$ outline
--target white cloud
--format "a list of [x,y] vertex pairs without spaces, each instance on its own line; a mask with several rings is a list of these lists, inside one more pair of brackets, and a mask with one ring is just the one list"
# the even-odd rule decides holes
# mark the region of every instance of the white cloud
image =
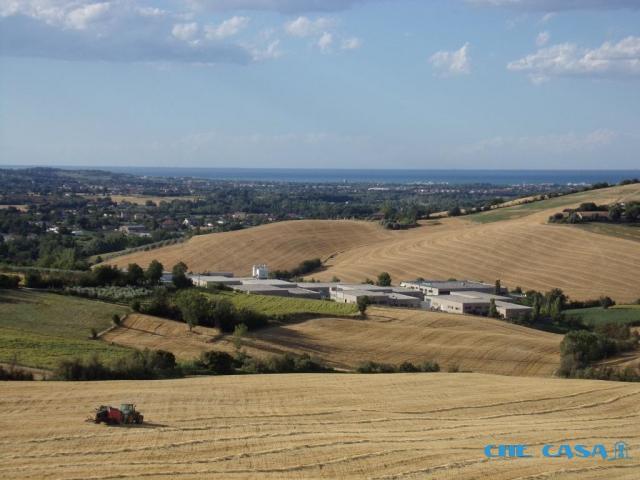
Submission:
[[108,12],[111,7],[110,2],[104,2],[100,3],[89,4],[72,10],[67,14],[66,22],[68,26],[81,30],[86,29],[88,25],[101,17]]
[[536,38],[536,44],[538,47],[542,47],[546,45],[549,41],[551,37],[550,33],[547,31],[543,31],[538,34]]
[[498,136],[482,140],[474,144],[461,147],[459,152],[467,155],[484,154],[495,154],[504,151],[514,154],[554,154],[554,155],[571,153],[590,152],[609,146],[619,137],[618,133],[608,129],[600,129],[583,134],[568,133],[532,136],[511,137],[507,136]]
[[593,9],[609,9],[630,8],[635,9],[640,8],[640,3],[636,0],[466,0],[466,3],[474,5],[492,7],[499,7],[526,10],[534,10],[551,12],[555,12],[565,10]]
[[543,24],[549,23],[551,20],[557,16],[557,13],[553,12],[549,12],[545,14],[544,14],[542,18],[540,19],[540,23]]
[[470,45],[467,41],[459,50],[453,51],[438,51],[430,57],[429,61],[436,70],[438,70],[441,75],[445,76],[469,74],[471,71],[471,62],[469,52]]
[[358,4],[373,3],[381,0],[184,0],[186,4],[195,9],[216,11],[235,10],[251,10],[274,11],[289,14],[297,14],[305,12],[327,12],[343,10],[350,8]]
[[175,24],[172,29],[172,35],[176,38],[183,41],[188,41],[193,39],[197,35],[199,28],[196,22],[187,23]]
[[606,42],[599,47],[594,49],[582,48],[572,43],[560,44],[541,49],[518,60],[509,63],[507,67],[510,71],[527,73],[534,83],[540,83],[554,77],[570,76],[595,77],[624,76],[635,76],[640,75],[640,37],[630,36],[616,43]]
[[251,48],[252,57],[254,61],[262,61],[280,58],[282,56],[282,52],[279,47],[280,47],[280,40],[276,39],[268,44],[265,48],[261,49],[256,47]]
[[210,39],[224,39],[236,35],[248,26],[250,19],[244,16],[234,16],[217,25],[209,25],[205,27],[206,36]]
[[355,50],[361,48],[362,44],[362,40],[360,38],[354,37],[349,37],[351,38],[344,39],[341,44],[341,49],[344,50]]
[[301,37],[307,37],[319,34],[331,28],[335,25],[335,20],[324,17],[320,17],[314,20],[312,20],[304,16],[299,17],[286,23],[284,27],[286,33],[292,36]]
[[333,43],[333,37],[332,33],[324,32],[319,39],[317,43],[318,48],[320,48],[320,50],[324,52],[328,52],[330,50]]

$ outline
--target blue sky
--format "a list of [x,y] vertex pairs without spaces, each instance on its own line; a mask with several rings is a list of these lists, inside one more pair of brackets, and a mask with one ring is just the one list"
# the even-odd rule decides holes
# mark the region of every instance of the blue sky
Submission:
[[354,168],[640,168],[640,0],[170,0],[164,1],[0,0],[0,164]]

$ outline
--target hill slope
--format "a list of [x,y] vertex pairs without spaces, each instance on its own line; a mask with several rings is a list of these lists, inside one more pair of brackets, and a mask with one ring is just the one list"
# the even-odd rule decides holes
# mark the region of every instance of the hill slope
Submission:
[[53,370],[61,360],[70,360],[77,357],[89,358],[96,355],[104,359],[115,359],[129,354],[128,350],[90,339],[91,329],[100,331],[110,327],[113,314],[123,315],[128,312],[128,308],[111,304],[74,297],[26,290],[0,290],[0,362],[11,362],[15,359],[17,364]]
[[290,269],[296,267],[301,261],[314,258],[325,260],[332,255],[345,250],[393,237],[393,233],[384,230],[374,223],[361,221],[310,221],[302,220],[275,223],[244,230],[196,236],[183,243],[145,252],[138,252],[115,258],[109,262],[125,268],[131,261],[145,266],[154,259],[158,260],[168,269],[179,261],[184,261],[193,272],[220,271],[231,271],[238,275],[249,275],[253,264],[267,262],[272,269]]
[[[559,346],[562,336],[481,317],[461,316],[413,310],[397,309],[371,308],[368,320],[341,318],[319,318],[288,325],[273,327],[256,331],[243,340],[245,350],[252,355],[262,356],[290,352],[300,354],[305,353],[319,357],[328,364],[342,369],[354,369],[362,362],[368,360],[398,364],[407,360],[418,364],[427,360],[437,360],[443,369],[456,365],[462,370],[510,375],[551,376],[559,364]],[[214,349],[233,351],[234,347],[229,338],[220,336],[216,330],[198,327],[195,333],[189,333],[185,324],[139,315],[131,315],[122,327],[108,333],[103,340],[131,347],[161,348],[172,351],[181,359],[196,358],[202,351]]]
[[[426,374],[364,375],[330,374],[231,376],[159,381],[83,382],[6,382],[2,389],[3,414],[0,459],[0,476],[13,479],[42,478],[55,473],[55,478],[104,480],[118,478],[242,479],[246,478],[287,479],[468,479],[489,478],[497,480],[542,478],[595,480],[605,478],[636,479],[640,466],[637,453],[640,446],[640,425],[635,421],[640,385],[597,381],[524,378],[473,374]],[[610,449],[618,439],[628,443],[631,458],[622,460],[542,458],[539,451],[544,443],[603,444]],[[136,403],[149,423],[141,427],[111,428],[84,422],[98,404],[118,404],[124,400]],[[483,451],[485,444],[526,443],[535,458],[486,460]],[[64,415],[51,415],[54,405],[64,405]]]
[[363,281],[366,277],[373,278],[381,271],[388,271],[396,282],[421,276],[425,278],[468,278],[492,282],[499,277],[505,285],[542,290],[559,287],[576,299],[596,298],[602,295],[610,296],[619,302],[631,302],[640,296],[640,249],[636,241],[604,235],[566,225],[546,225],[548,216],[566,207],[588,201],[603,203],[640,198],[640,184],[585,192],[535,203],[505,208],[468,217],[444,219],[412,230],[389,232],[373,223],[349,221],[299,221],[278,223],[241,231],[195,237],[186,243],[116,258],[114,262],[122,267],[131,262],[146,264],[156,257],[166,266],[171,266],[179,260],[185,261],[193,271],[230,270],[239,275],[248,274],[252,263],[268,263],[272,269],[291,268],[303,260],[316,257],[326,260],[327,269],[313,277],[326,280],[335,275],[345,281]]

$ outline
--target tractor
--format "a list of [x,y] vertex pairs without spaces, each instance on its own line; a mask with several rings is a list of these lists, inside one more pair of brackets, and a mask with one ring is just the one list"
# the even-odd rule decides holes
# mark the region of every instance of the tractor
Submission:
[[119,409],[114,407],[102,405],[96,410],[94,421],[96,424],[103,423],[111,425],[142,424],[144,417],[140,412],[136,410],[134,404],[121,404]]

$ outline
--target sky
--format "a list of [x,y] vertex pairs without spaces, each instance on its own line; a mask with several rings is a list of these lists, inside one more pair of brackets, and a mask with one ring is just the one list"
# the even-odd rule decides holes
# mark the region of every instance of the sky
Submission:
[[0,0],[0,165],[216,167],[479,169],[640,169],[640,0],[168,0],[162,1]]

